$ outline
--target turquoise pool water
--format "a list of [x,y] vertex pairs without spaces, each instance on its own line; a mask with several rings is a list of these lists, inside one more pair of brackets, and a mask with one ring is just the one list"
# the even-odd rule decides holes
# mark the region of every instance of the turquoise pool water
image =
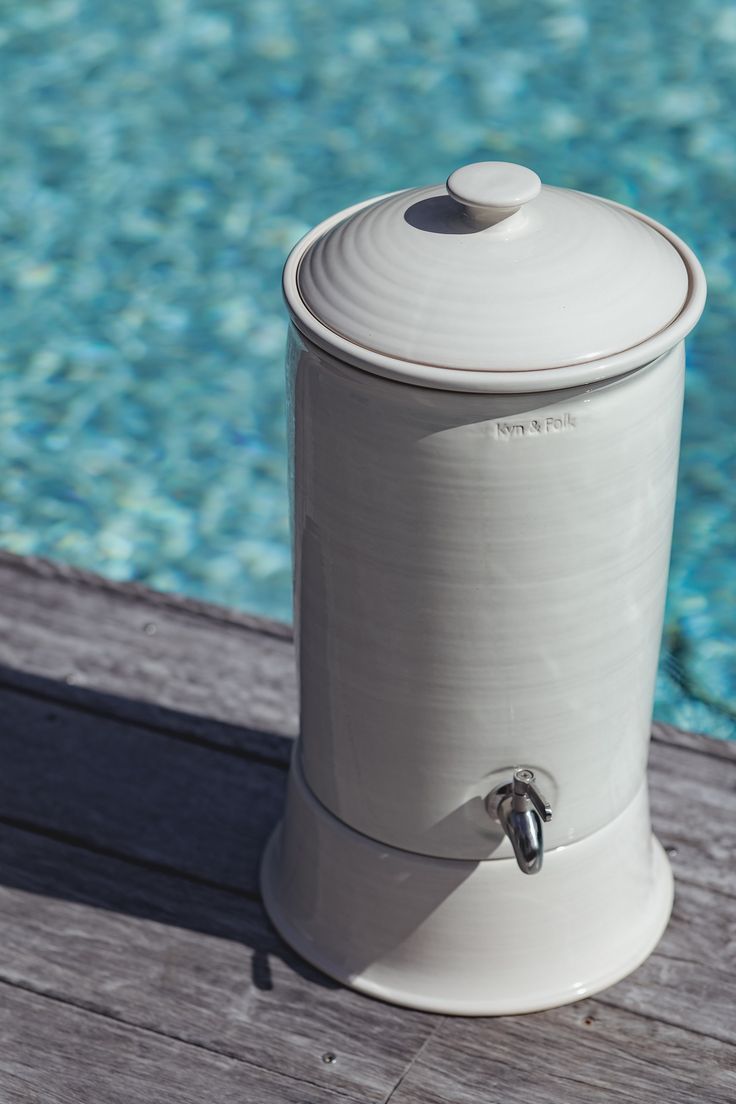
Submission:
[[283,0],[153,0],[145,4],[106,0],[8,0],[0,16],[0,317],[2,468],[0,543],[12,551],[50,556],[106,573],[288,619],[290,587],[282,371],[284,329],[278,277],[287,250],[308,227],[340,207],[382,191],[441,180],[464,161],[495,158],[530,164],[548,182],[577,187],[634,205],[673,227],[696,248],[710,277],[710,306],[692,342],[678,512],[657,714],[663,719],[722,736],[736,736],[736,610],[732,584],[736,542],[736,399],[731,368],[734,308],[733,180],[736,174],[736,7],[708,0],[665,6],[658,0],[495,0]]

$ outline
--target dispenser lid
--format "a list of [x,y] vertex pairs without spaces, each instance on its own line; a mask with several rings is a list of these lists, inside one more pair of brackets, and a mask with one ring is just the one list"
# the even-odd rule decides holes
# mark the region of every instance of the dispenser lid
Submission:
[[704,286],[699,265],[686,246],[662,227],[631,210],[592,195],[546,185],[530,169],[503,162],[481,162],[453,171],[446,184],[407,190],[364,204],[322,225],[297,248],[298,261],[288,298],[294,314],[315,319],[318,343],[328,347],[331,333],[339,353],[351,346],[359,355],[348,357],[383,374],[402,378],[402,370],[386,370],[388,360],[426,366],[430,385],[454,387],[450,373],[445,384],[432,369],[455,370],[472,379],[472,373],[527,373],[597,362],[636,347],[666,329],[685,308],[695,264],[701,282],[699,307],[687,327],[691,329],[702,309]]

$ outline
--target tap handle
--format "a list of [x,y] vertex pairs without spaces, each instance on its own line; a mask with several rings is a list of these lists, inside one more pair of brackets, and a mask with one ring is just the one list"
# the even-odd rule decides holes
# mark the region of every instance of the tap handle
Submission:
[[526,768],[519,768],[514,771],[512,787],[512,791],[515,801],[519,803],[520,810],[526,807],[526,799],[530,801],[543,821],[548,822],[552,819],[552,808],[537,788],[535,784],[535,777],[534,772]]

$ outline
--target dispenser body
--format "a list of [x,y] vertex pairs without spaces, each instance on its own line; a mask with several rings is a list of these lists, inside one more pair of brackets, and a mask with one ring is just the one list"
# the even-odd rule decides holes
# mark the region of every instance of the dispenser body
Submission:
[[682,343],[653,363],[619,378],[570,389],[519,395],[440,391],[394,382],[350,367],[319,350],[292,328],[288,352],[294,491],[295,624],[300,678],[302,766],[306,783],[323,806],[348,826],[384,844],[430,856],[481,861],[511,857],[510,842],[486,810],[485,797],[520,764],[532,768],[556,812],[544,831],[547,851],[583,839],[616,818],[633,801],[644,779],[670,553],[682,406],[684,357]]
[[284,266],[283,291],[292,322],[288,347],[296,633],[302,727],[292,761],[285,812],[265,851],[261,881],[266,910],[283,937],[310,962],[355,988],[397,1003],[440,1012],[487,1015],[531,1011],[582,998],[624,977],[652,952],[671,915],[672,875],[665,852],[650,831],[646,764],[671,543],[683,395],[684,343],[706,301],[703,271],[689,247],[661,223],[606,199],[545,184],[527,167],[493,161],[461,166],[446,181],[367,200],[329,217],[296,244]]
[[[684,361],[682,344],[638,370],[604,382],[520,395],[435,390],[381,378],[339,361],[291,329],[287,362],[290,403],[296,642],[300,684],[301,732],[294,751],[285,814],[263,856],[262,887],[267,913],[288,943],[327,974],[375,997],[431,1011],[472,1016],[528,1012],[577,1000],[616,982],[647,958],[665,928],[672,905],[672,874],[665,853],[650,831],[646,761],[666,587],[678,460]],[[530,879],[522,874],[491,799],[521,764],[532,771],[555,813],[544,827],[544,867]]]

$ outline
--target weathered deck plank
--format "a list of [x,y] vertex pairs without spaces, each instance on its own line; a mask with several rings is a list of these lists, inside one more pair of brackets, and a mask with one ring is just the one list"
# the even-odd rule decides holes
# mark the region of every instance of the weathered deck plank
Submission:
[[226,1055],[115,1022],[103,1016],[6,985],[0,987],[0,1081],[3,1104],[135,1104],[148,1101],[158,1104],[200,1104],[211,1101],[220,1104],[363,1104],[363,1093],[344,1094],[241,1062]]
[[[289,627],[172,595],[157,594],[132,584],[118,584],[48,561],[17,557],[0,550],[0,666],[0,687],[7,680],[52,694],[55,686],[70,688],[72,698],[75,686],[98,694],[81,694],[79,702],[123,719],[139,720],[142,704],[147,723],[236,746],[263,751],[271,735],[294,736],[298,730],[295,668]],[[45,688],[36,685],[33,675],[52,680]]]
[[118,722],[79,712],[59,703],[49,704],[6,690],[3,695],[3,743],[6,768],[0,772],[0,818],[66,832],[92,846],[161,865],[222,885],[256,892],[259,857],[282,806],[286,769],[155,733],[126,722]]
[[[678,888],[674,918],[659,949],[637,973],[592,1001],[534,1016],[478,1021],[444,1019],[382,1005],[341,988],[300,962],[274,934],[259,905],[256,872],[262,843],[279,814],[297,710],[292,648],[286,628],[202,605],[100,581],[83,573],[0,554],[0,640],[3,770],[0,774],[0,984],[15,1010],[1,1030],[15,1054],[0,1066],[0,1099],[58,1101],[153,1099],[143,1084],[155,1064],[155,1100],[323,1101],[478,1102],[523,1094],[528,1101],[646,1101],[666,1093],[670,1101],[715,1102],[736,1098],[736,980],[732,976],[736,888],[735,747],[659,726],[655,729],[650,772],[654,824],[673,856]],[[105,1065],[105,1047],[116,1051]]]
[[[283,945],[269,925],[259,903],[237,894],[215,889],[38,836],[5,827],[0,834],[0,980],[124,1023],[240,1059],[258,1068],[345,1093],[358,1093],[361,1100],[382,1102],[433,1028],[432,1016],[390,1009],[346,991],[302,962]],[[325,1052],[338,1055],[331,1065],[321,1059]]]
[[620,1104],[624,1101],[651,1104],[665,1100],[670,1104],[731,1104],[736,1097],[736,1072],[733,1049],[708,1038],[695,1039],[686,1031],[589,1000],[565,1008],[523,1017],[509,1017],[493,1021],[450,1021],[430,1040],[407,1075],[390,1099],[391,1104],[472,1104],[483,1101],[525,1101],[531,1104]]

